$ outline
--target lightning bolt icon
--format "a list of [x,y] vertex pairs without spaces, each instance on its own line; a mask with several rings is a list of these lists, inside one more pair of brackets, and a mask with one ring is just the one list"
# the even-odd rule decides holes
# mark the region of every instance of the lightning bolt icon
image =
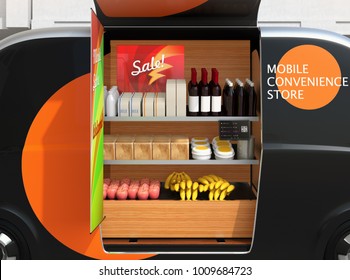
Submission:
[[153,70],[149,73],[149,76],[151,76],[151,78],[148,85],[150,85],[157,80],[166,75],[159,73],[161,72],[168,69],[173,67],[173,66],[164,62],[165,58],[165,55],[163,54],[158,53],[155,57],[155,61],[161,61],[161,65],[160,68],[157,68]]

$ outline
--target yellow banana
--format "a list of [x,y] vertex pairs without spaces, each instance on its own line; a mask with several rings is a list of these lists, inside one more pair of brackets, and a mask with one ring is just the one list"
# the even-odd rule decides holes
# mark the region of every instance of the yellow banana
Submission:
[[181,200],[185,200],[186,191],[182,189],[180,191],[180,196]]
[[174,186],[174,190],[177,192],[178,192],[180,188],[180,184],[178,183],[177,182]]
[[235,188],[235,186],[233,185],[229,185],[227,189],[227,193],[228,193],[232,192]]
[[208,184],[204,186],[204,192],[207,192],[209,188],[209,184]]
[[171,184],[170,186],[170,190],[172,191],[176,190],[174,188],[175,184]]
[[210,182],[209,189],[209,190],[213,190],[215,187],[216,182],[212,182],[211,184]]
[[202,177],[200,177],[199,179],[198,177],[198,182],[202,183],[204,185],[209,185],[210,184],[208,180],[207,180]]
[[227,189],[223,191],[222,191],[220,195],[219,200],[222,200],[220,201],[224,200],[227,194]]
[[181,181],[180,184],[181,189],[185,189],[186,188],[186,184],[185,181]]
[[204,185],[203,184],[199,184],[199,192],[203,192],[204,190]]
[[219,180],[219,181],[215,183],[215,189],[217,189],[223,184],[223,180]]
[[186,184],[187,188],[191,188],[193,183],[192,180],[187,180]]
[[221,190],[220,189],[216,189],[214,195],[214,200],[218,200],[219,196],[220,196]]
[[171,184],[175,184],[177,181],[177,172],[174,172],[174,174],[171,179],[170,182]]
[[191,198],[192,193],[192,189],[187,189],[186,192],[186,196],[187,200],[190,200]]
[[219,181],[218,177],[216,175],[212,174],[209,174],[211,175],[207,175],[209,176],[215,181]]
[[224,181],[224,179],[222,177],[218,176],[217,175],[218,181],[222,180],[220,181]]
[[185,180],[185,176],[182,174],[185,172],[181,172],[180,174],[179,172],[179,176],[181,181]]
[[176,172],[174,172],[170,174],[167,178],[165,182],[164,187],[165,189],[169,189],[170,187],[170,183],[172,178],[175,173]]
[[177,175],[176,179],[177,183],[180,183],[182,181],[181,174],[182,173],[177,173]]
[[210,183],[213,183],[214,181],[214,179],[212,177],[208,176],[203,176],[202,178],[206,180]]
[[191,178],[187,173],[183,172],[182,172],[184,177],[185,177],[186,182],[187,181],[192,179]]
[[198,182],[193,182],[192,187],[193,190],[197,190],[199,186]]
[[222,190],[222,191],[227,188],[230,184],[230,183],[226,181],[220,186],[220,190]]
[[214,194],[215,190],[214,189],[210,191],[209,194],[209,200],[213,200],[214,198]]
[[192,196],[192,200],[196,200],[198,196],[198,189],[194,190],[193,189]]

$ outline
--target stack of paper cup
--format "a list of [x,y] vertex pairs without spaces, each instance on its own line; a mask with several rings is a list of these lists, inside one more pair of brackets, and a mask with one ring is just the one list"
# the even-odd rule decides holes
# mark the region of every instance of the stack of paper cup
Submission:
[[255,139],[253,136],[248,140],[239,140],[237,144],[237,159],[254,159],[254,147]]

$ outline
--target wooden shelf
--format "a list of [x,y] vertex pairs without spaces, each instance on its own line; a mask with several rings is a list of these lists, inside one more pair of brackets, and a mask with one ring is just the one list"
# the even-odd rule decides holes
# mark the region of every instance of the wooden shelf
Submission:
[[231,116],[233,117],[227,116],[220,116],[216,117],[212,116],[214,117],[104,117],[105,122],[194,122],[192,121],[199,122],[207,122],[230,121],[250,121],[254,122],[259,121],[259,117],[245,117]]
[[105,160],[104,163],[106,165],[258,165],[260,161],[253,159],[255,160]]

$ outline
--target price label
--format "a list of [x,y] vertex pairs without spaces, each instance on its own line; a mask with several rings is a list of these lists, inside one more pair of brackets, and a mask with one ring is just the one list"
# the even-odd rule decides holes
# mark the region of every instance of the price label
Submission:
[[250,121],[219,121],[219,133],[220,139],[225,140],[249,140],[251,132]]

